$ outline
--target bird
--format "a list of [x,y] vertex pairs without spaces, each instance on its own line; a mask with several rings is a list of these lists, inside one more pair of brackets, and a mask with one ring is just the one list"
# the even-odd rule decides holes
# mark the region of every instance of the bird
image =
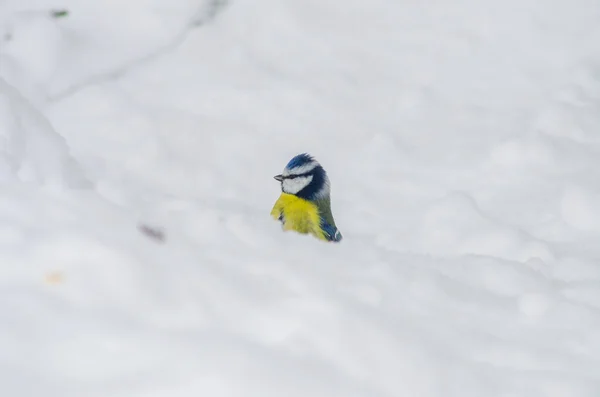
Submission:
[[272,208],[271,217],[281,222],[284,231],[292,230],[304,234],[311,234],[317,238],[329,242],[340,242],[343,238],[335,223],[331,210],[330,181],[324,168],[309,153],[303,153],[295,156],[288,162],[281,174],[274,176],[274,179],[281,183],[281,194]]

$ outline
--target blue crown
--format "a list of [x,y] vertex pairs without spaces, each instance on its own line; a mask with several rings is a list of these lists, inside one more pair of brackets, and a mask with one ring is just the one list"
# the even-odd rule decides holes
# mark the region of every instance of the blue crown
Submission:
[[301,175],[309,175],[313,178],[308,185],[294,195],[308,200],[312,200],[321,197],[329,197],[329,183],[326,172],[323,168],[312,156],[307,153],[302,153],[292,158],[285,167],[288,172],[294,172],[292,171],[311,163],[316,163],[315,167]]
[[311,162],[315,159],[307,153],[303,153],[296,156],[290,160],[286,166],[286,168],[290,170],[294,168],[302,166]]

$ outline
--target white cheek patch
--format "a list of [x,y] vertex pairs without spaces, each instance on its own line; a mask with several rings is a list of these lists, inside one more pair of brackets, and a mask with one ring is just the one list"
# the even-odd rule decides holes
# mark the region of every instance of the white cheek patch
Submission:
[[311,183],[313,176],[309,174],[309,176],[293,178],[294,179],[284,179],[282,183],[282,188],[285,193],[293,194],[297,194],[299,192]]
[[311,171],[319,165],[316,161],[312,161],[312,162],[306,164],[302,166],[293,168],[290,170],[286,168],[281,175],[285,176],[294,175],[298,175],[307,173]]

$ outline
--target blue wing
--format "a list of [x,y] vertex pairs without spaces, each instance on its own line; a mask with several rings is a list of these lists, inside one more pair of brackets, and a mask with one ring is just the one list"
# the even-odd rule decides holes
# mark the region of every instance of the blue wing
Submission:
[[321,228],[325,236],[328,241],[337,242],[341,241],[342,239],[342,235],[338,229],[334,226],[329,223],[322,218],[321,219]]

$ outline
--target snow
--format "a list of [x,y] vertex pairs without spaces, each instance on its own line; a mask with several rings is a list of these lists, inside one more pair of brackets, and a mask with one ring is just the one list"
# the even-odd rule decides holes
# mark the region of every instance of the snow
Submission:
[[[367,397],[597,397],[600,393],[600,103],[600,5],[590,0],[543,2],[534,0],[433,2],[244,0],[162,1],[2,0],[0,6],[0,384],[5,395],[63,397],[262,396]],[[328,172],[332,186],[332,211],[345,241],[328,245],[309,236],[283,232],[268,214],[281,189],[273,179],[295,154],[312,153]]]
[[36,109],[13,87],[0,78],[0,122],[3,145],[1,156],[2,160],[0,174],[4,183],[19,180],[26,182],[35,182],[43,184],[63,184],[72,187],[89,185],[75,161],[71,156],[67,145],[63,137],[56,133],[45,116]]

